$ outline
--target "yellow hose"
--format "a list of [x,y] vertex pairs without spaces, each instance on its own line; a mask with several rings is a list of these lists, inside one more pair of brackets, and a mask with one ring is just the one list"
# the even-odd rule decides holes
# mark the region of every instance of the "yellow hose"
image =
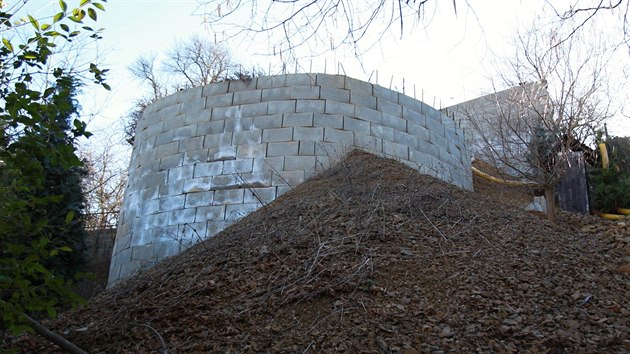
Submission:
[[618,208],[617,211],[620,214],[626,215],[630,215],[630,209],[626,208]]
[[489,181],[515,187],[518,186],[543,187],[541,185],[533,182],[528,182],[508,180],[503,179],[492,176],[481,171],[473,166],[471,171],[480,177]]
[[625,215],[611,214],[601,213],[597,213],[597,215],[604,219],[617,221],[620,220],[630,220],[630,215]]
[[609,159],[607,151],[607,148],[605,143],[600,143],[599,146],[600,151],[602,159],[602,166],[603,170],[608,170],[609,166]]

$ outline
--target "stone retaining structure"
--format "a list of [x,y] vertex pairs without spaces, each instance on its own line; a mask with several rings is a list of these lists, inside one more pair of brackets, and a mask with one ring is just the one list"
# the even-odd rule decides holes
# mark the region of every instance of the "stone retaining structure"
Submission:
[[394,158],[425,173],[470,190],[472,186],[471,168],[463,131],[448,117],[418,100],[382,87],[340,75],[316,74],[292,74],[257,78],[245,81],[228,81],[185,90],[159,100],[148,107],[139,121],[129,169],[129,181],[121,214],[110,269],[109,286],[166,257],[177,253],[196,242],[219,232],[235,221],[271,201],[311,176],[328,167],[352,149],[361,149],[382,156]]

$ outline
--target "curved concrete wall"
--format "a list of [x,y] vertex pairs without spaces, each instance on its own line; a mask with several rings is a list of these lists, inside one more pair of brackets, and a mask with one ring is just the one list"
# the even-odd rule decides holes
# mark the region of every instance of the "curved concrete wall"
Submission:
[[349,150],[357,148],[396,159],[417,169],[466,189],[472,189],[470,162],[462,130],[447,116],[417,100],[388,89],[344,76],[320,74],[294,74],[257,78],[247,81],[228,81],[178,92],[162,99],[147,108],[137,127],[137,133],[129,169],[129,180],[121,213],[110,270],[110,285],[167,256],[175,254],[201,239],[214,235],[233,222],[267,203],[345,155]]

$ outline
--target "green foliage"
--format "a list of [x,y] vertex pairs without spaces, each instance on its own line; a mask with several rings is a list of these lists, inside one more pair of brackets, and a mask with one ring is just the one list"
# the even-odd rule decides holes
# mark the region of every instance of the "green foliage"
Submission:
[[606,140],[606,144],[609,155],[609,170],[602,170],[601,166],[589,172],[590,191],[593,209],[600,212],[611,213],[616,213],[617,208],[630,208],[630,154],[630,138],[614,138]]
[[[82,301],[71,289],[71,280],[76,277],[81,266],[85,236],[82,225],[82,213],[84,202],[80,181],[84,172],[81,161],[75,154],[74,142],[79,137],[89,137],[85,123],[76,118],[79,107],[75,97],[82,83],[78,78],[76,68],[66,68],[55,60],[57,45],[84,37],[100,39],[98,32],[87,26],[78,27],[88,19],[96,20],[96,9],[103,11],[102,3],[96,1],[82,0],[78,8],[70,9],[64,1],[59,1],[60,12],[51,17],[52,23],[29,16],[16,20],[17,15],[0,11],[0,32],[2,39],[0,50],[0,164],[0,282],[0,330],[17,334],[29,329],[22,314],[55,317],[58,309]],[[106,72],[92,63],[85,71],[91,73],[91,81],[108,88],[104,81]]]

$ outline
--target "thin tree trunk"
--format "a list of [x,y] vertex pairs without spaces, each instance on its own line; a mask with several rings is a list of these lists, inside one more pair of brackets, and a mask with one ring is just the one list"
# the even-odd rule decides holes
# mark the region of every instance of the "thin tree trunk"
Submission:
[[39,334],[49,340],[56,344],[65,351],[69,353],[76,354],[88,354],[83,350],[75,345],[64,338],[54,333],[49,330],[44,326],[37,321],[26,314],[23,314],[26,319],[34,330]]
[[553,187],[549,186],[545,187],[545,197],[547,216],[548,220],[552,222],[555,222],[555,191]]

